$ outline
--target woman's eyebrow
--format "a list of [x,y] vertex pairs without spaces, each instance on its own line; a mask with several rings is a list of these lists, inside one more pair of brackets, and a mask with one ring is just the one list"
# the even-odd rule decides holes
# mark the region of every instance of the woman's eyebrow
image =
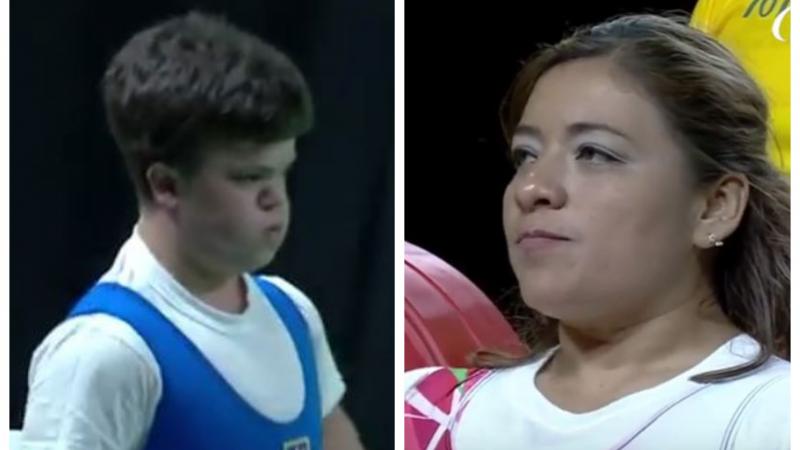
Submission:
[[[618,129],[610,125],[597,122],[577,122],[568,126],[567,131],[569,136],[573,136],[593,131],[604,131],[621,137],[633,143],[633,140],[630,136]],[[538,127],[529,125],[519,125],[514,132],[514,137],[525,137],[542,140],[542,133]]]

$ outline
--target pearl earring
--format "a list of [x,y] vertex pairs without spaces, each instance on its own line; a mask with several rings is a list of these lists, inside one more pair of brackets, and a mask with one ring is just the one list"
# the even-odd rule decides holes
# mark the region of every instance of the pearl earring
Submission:
[[716,247],[720,247],[724,245],[723,241],[718,239],[714,233],[710,233],[708,236],[708,239],[713,246]]

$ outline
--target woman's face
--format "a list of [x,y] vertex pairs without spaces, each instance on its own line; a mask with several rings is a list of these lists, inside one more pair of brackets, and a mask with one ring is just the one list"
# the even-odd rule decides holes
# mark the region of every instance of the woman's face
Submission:
[[698,270],[692,238],[697,217],[697,196],[693,188],[686,158],[659,110],[638,85],[607,58],[587,58],[558,65],[544,74],[531,94],[512,140],[512,153],[518,168],[504,195],[504,226],[510,260],[525,302],[539,312],[566,322],[588,325],[633,320],[670,306],[664,303],[664,295]]

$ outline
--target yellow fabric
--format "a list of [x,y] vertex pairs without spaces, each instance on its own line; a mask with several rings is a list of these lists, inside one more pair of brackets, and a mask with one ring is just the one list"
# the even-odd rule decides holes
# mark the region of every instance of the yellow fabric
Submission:
[[790,11],[789,0],[700,0],[697,4],[691,20],[692,25],[712,35],[738,56],[743,65],[763,89],[770,103],[771,115],[770,119],[773,136],[769,138],[768,149],[771,158],[780,169],[789,174],[790,168]]

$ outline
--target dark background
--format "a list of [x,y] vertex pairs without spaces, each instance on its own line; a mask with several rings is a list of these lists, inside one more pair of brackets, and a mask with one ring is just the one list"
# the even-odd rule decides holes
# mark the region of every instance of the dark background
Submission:
[[80,0],[41,3],[16,0],[11,3],[11,297],[10,426],[20,428],[26,392],[28,363],[35,347],[66,314],[71,304],[109,267],[120,244],[129,236],[136,217],[134,197],[117,151],[104,124],[98,84],[109,58],[133,33],[171,15],[181,14],[193,8],[223,15],[239,27],[254,32],[289,53],[307,77],[315,99],[317,113],[315,130],[299,142],[299,160],[289,185],[293,201],[293,221],[289,238],[269,272],[281,274],[302,288],[316,303],[326,323],[330,343],[349,388],[343,405],[353,418],[368,448],[392,448],[393,438],[393,288],[394,8],[392,0],[194,1],[165,0],[120,2]]
[[555,43],[567,36],[574,27],[599,22],[618,14],[673,11],[692,12],[696,1],[617,1],[595,2],[559,1],[513,2],[478,2],[468,8],[446,11],[428,11],[411,1],[406,4],[406,41],[405,239],[443,258],[477,284],[509,317],[519,313],[519,302],[514,294],[515,281],[507,257],[502,225],[502,194],[513,173],[499,121],[500,103],[522,63],[543,43]]

